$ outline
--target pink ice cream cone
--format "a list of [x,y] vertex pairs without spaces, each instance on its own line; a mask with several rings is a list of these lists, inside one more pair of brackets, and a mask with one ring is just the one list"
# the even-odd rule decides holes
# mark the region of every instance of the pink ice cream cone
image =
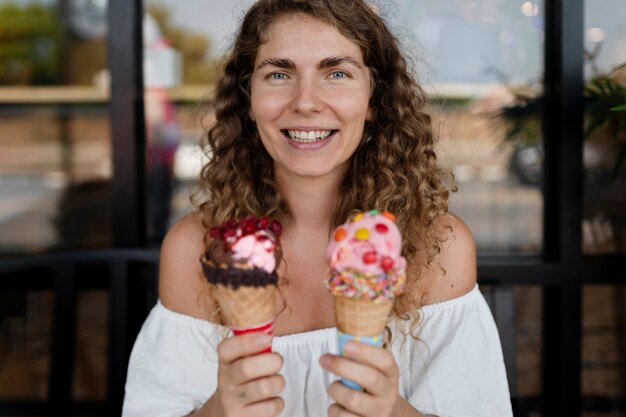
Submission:
[[[338,337],[339,352],[343,355],[343,347],[349,340],[356,340],[376,346],[382,346],[382,334],[394,303],[395,296],[403,292],[406,279],[406,260],[401,254],[402,238],[395,222],[395,217],[390,213],[373,210],[365,213],[358,213],[334,231],[327,250],[327,258],[330,270],[330,275],[326,283],[334,298],[334,306]],[[352,381],[342,380],[344,384],[350,388],[361,390],[360,386]]]

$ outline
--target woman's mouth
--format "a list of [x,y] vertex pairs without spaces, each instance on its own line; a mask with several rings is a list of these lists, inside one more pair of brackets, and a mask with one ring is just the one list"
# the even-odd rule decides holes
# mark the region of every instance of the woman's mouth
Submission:
[[305,144],[309,144],[318,142],[322,141],[337,132],[337,130],[319,130],[311,131],[289,130],[282,130],[283,135],[292,141],[299,143]]

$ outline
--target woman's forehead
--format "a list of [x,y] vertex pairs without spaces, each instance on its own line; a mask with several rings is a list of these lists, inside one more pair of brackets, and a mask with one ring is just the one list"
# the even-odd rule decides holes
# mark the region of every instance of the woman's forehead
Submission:
[[354,42],[345,36],[334,26],[324,20],[302,13],[298,13],[280,16],[267,28],[264,41],[257,52],[257,60],[267,58],[267,55],[279,53],[312,54],[323,54],[327,52],[333,54],[350,55],[356,60],[362,62],[362,55],[360,47]]

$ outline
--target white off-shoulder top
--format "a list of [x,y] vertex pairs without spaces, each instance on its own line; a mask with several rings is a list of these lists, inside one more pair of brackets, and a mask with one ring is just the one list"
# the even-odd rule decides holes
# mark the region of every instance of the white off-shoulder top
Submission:
[[[422,307],[418,341],[409,336],[403,343],[397,326],[391,349],[400,369],[399,394],[422,413],[442,417],[511,417],[512,413],[507,380],[499,337],[492,315],[477,285],[473,290],[455,299]],[[147,318],[135,342],[129,362],[123,411],[124,417],[143,416],[185,416],[202,405],[216,391],[217,361],[216,348],[225,330],[214,324],[168,310],[158,301]],[[337,352],[336,327],[320,330],[274,337],[272,349],[284,357],[284,365],[281,371],[286,380],[286,387],[281,394],[285,402],[285,408],[281,416],[300,417],[326,416],[327,410],[332,401],[327,395],[327,388],[337,377],[323,370],[318,363],[321,354]],[[407,322],[399,321],[391,324],[406,328]]]

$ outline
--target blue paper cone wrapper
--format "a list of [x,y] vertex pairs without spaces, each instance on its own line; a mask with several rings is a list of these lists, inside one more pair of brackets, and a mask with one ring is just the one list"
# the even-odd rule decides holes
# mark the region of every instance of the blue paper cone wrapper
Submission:
[[[344,333],[338,330],[337,332],[338,338],[338,349],[339,355],[346,357],[344,353],[344,347],[347,342],[353,340],[368,344],[369,345],[377,347],[382,347],[383,338],[382,333],[378,336],[356,336],[346,333]],[[342,379],[341,381],[343,385],[355,390],[362,391],[363,389],[361,386],[354,382],[346,379]]]

